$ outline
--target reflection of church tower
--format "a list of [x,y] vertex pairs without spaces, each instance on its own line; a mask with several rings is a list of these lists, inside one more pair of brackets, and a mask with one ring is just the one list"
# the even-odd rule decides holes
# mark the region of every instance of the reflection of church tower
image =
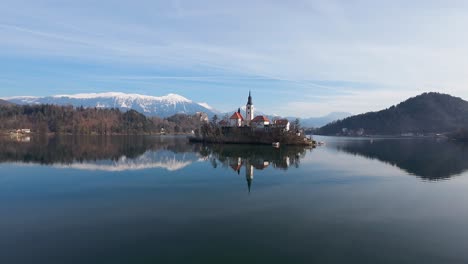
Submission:
[[250,91],[249,92],[248,101],[246,105],[246,124],[250,126],[251,121],[254,117],[254,107],[252,103],[252,99]]
[[246,165],[246,178],[248,186],[248,190],[250,194],[251,185],[253,180],[254,172],[254,166],[248,163]]

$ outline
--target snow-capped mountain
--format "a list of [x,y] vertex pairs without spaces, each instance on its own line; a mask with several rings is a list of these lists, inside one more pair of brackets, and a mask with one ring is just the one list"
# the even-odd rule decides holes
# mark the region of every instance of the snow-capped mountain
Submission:
[[0,106],[3,105],[10,105],[11,104],[12,106],[12,103],[7,101],[3,100],[0,99]]
[[177,94],[170,94],[160,97],[136,94],[130,94],[114,92],[109,93],[93,93],[66,95],[58,95],[42,97],[37,97],[25,96],[5,98],[7,101],[18,104],[45,104],[68,105],[88,107],[109,108],[118,108],[125,111],[132,109],[149,116],[154,116],[167,117],[178,113],[191,114],[198,112],[204,112],[210,116],[219,113],[206,103],[198,103]]

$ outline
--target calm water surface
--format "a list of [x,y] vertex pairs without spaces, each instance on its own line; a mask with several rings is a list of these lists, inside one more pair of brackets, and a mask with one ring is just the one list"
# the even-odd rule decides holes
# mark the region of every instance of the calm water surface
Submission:
[[0,141],[0,263],[468,263],[468,145],[438,140],[321,138],[327,145],[313,150],[295,147],[275,149],[268,146],[208,146],[188,144],[184,137],[69,137],[46,139],[32,138],[30,142]]

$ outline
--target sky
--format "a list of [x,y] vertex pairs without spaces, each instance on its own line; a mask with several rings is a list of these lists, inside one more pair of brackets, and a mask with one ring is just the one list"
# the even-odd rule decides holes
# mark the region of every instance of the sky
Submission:
[[424,92],[435,91],[468,99],[468,1],[399,1],[357,0],[265,1],[179,0],[121,1],[117,0],[45,1],[0,0],[0,97],[26,95],[37,96],[97,92],[123,92],[159,96],[171,93],[176,93],[198,102],[206,102],[218,110],[229,111],[245,103],[250,89],[256,108],[272,114],[303,117],[320,116],[332,112],[349,112],[355,114],[382,109]]

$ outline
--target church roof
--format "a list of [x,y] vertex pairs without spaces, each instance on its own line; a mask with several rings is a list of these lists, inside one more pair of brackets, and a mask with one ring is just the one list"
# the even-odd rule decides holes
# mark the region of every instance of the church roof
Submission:
[[230,118],[230,119],[234,119],[239,120],[237,119],[244,120],[243,116],[238,112],[235,112]]
[[269,163],[267,162],[264,162],[260,163],[255,163],[253,164],[254,168],[258,170],[262,170],[268,167],[269,165]]
[[251,121],[254,122],[270,122],[268,118],[266,116],[260,115],[258,116],[257,116]]
[[239,171],[241,169],[242,165],[241,163],[239,164],[232,163],[231,165],[230,163],[230,167],[235,171]]
[[274,124],[275,122],[276,125],[285,126],[290,122],[286,119],[278,119],[279,120],[275,120]]

